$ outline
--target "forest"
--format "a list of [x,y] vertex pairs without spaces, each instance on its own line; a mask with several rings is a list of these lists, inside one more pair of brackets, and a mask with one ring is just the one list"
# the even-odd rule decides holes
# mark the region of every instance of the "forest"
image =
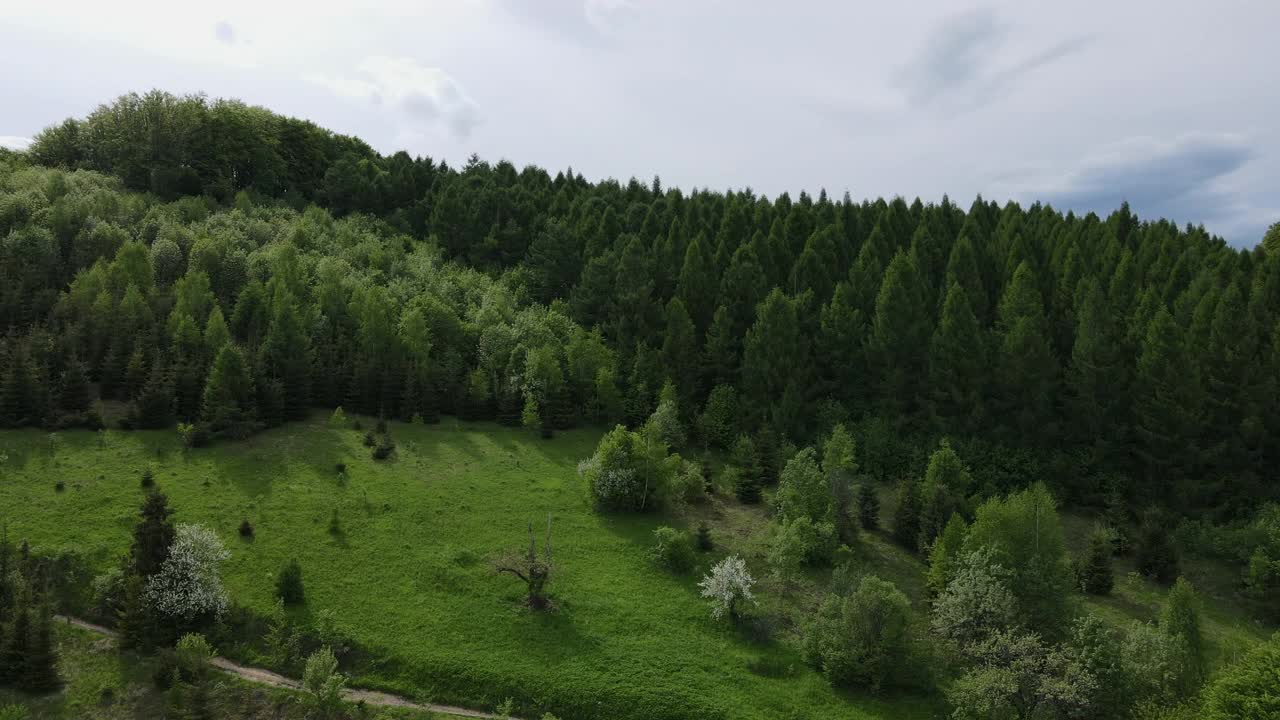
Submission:
[[[941,697],[955,717],[1272,717],[1279,679],[1260,670],[1276,639],[1217,668],[1203,648],[1187,563],[1214,563],[1254,627],[1273,629],[1280,608],[1280,222],[1255,249],[1235,249],[1204,228],[1138,218],[1125,204],[1104,218],[1035,204],[843,198],[665,187],[660,179],[590,182],[579,174],[471,157],[462,168],[405,153],[383,156],[361,141],[239,102],[155,92],[121,97],[84,117],[49,126],[24,153],[0,151],[0,426],[10,433],[168,432],[190,453],[220,451],[320,417],[357,430],[374,462],[395,456],[403,426],[434,426],[448,419],[518,428],[546,443],[595,428],[604,435],[574,476],[598,514],[662,516],[653,553],[668,571],[688,573],[711,547],[715,521],[679,530],[711,496],[749,510],[768,547],[748,563],[780,588],[809,587],[785,601],[815,618],[792,644],[834,686]],[[145,505],[114,611],[137,646],[169,646],[208,620],[138,631],[147,582],[187,530],[165,525],[168,510]],[[50,633],[52,570],[42,565],[1,588],[0,659]],[[1108,595],[1117,561],[1169,592],[1157,622],[1117,628],[1077,609],[1081,597]],[[750,627],[751,572],[736,553],[715,564],[701,586],[723,622]],[[921,598],[857,568],[880,532],[924,573]],[[531,550],[499,568],[527,583],[529,608],[547,605],[534,575],[552,572]],[[1065,546],[1059,513],[1096,518],[1084,549]],[[586,718],[585,705],[540,703],[513,690],[520,708]],[[55,680],[32,669],[32,690],[51,688]],[[927,659],[925,636],[950,649]],[[12,524],[24,508],[10,505],[0,515]],[[705,716],[757,717],[716,708]],[[1244,696],[1270,693],[1270,707]]]

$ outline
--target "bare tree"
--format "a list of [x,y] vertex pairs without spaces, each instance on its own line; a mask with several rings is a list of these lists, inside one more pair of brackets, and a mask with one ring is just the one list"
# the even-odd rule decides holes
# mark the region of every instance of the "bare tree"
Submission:
[[548,608],[548,601],[545,592],[545,587],[549,580],[553,567],[551,561],[551,515],[548,515],[546,533],[542,558],[538,557],[532,521],[528,524],[529,538],[529,547],[527,553],[516,551],[509,551],[499,558],[495,565],[496,572],[508,573],[517,577],[527,585],[526,603],[532,608],[540,610]]

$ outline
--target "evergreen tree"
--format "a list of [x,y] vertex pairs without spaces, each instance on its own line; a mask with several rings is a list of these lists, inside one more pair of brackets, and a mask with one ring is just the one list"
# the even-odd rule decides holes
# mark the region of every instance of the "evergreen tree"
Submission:
[[1083,592],[1093,595],[1106,595],[1110,593],[1114,584],[1112,565],[1113,543],[1109,532],[1099,529],[1091,533],[1086,553],[1080,564],[1078,571],[1078,584]]
[[910,475],[900,480],[897,497],[897,503],[894,516],[893,536],[898,543],[909,550],[915,552],[919,549],[921,500],[917,483]]
[[932,336],[929,358],[929,379],[931,407],[938,424],[944,429],[963,432],[973,432],[981,427],[985,414],[984,403],[987,395],[985,379],[988,366],[984,333],[969,305],[967,295],[962,285],[955,283],[948,290],[939,323]]
[[249,418],[252,412],[255,393],[253,381],[249,368],[240,350],[234,344],[225,344],[219,352],[210,370],[203,397],[203,418],[216,428],[224,428]]
[[1172,637],[1180,647],[1184,660],[1180,679],[1184,692],[1190,694],[1199,688],[1206,674],[1206,657],[1200,615],[1200,602],[1191,583],[1183,577],[1178,577],[1168,594],[1165,605],[1161,613],[1159,625],[1161,630]]
[[743,434],[738,437],[732,452],[732,461],[737,470],[737,480],[734,491],[740,502],[747,504],[759,503],[761,496],[761,479],[762,473],[760,461],[755,444],[750,436]]
[[697,397],[699,368],[698,345],[695,328],[680,298],[673,298],[668,304],[666,310],[666,328],[662,350],[663,363],[671,380],[675,384],[681,407],[693,407]]
[[716,298],[719,288],[712,255],[707,246],[707,238],[700,233],[689,244],[689,248],[685,252],[685,262],[680,271],[680,280],[676,284],[676,296],[684,305],[700,334],[705,333],[712,323],[712,315],[716,309]]
[[295,301],[285,290],[277,291],[268,332],[262,345],[262,365],[268,378],[278,380],[283,388],[284,414],[287,419],[296,420],[305,417],[310,401],[311,346]]
[[950,517],[956,513],[964,514],[967,496],[972,492],[973,482],[969,472],[945,438],[931,456],[920,491],[921,503],[919,514],[920,537],[917,546],[923,549],[930,547],[943,530]]
[[59,396],[58,405],[64,411],[74,413],[83,413],[89,409],[90,401],[90,392],[89,381],[85,365],[73,357],[61,375],[59,386]]
[[140,520],[134,529],[130,553],[130,571],[144,579],[158,573],[167,555],[175,537],[175,529],[171,519],[172,512],[163,493],[153,491],[147,494],[140,511]]
[[30,635],[17,684],[20,688],[29,693],[47,693],[59,688],[61,682],[57,669],[57,658],[52,635],[52,611],[45,603],[34,607],[34,617],[29,631]]
[[1179,563],[1178,554],[1167,526],[1167,519],[1159,511],[1148,511],[1143,519],[1134,542],[1135,563],[1139,572],[1164,584],[1172,583],[1179,573]]
[[130,409],[130,419],[134,427],[150,429],[158,429],[170,426],[174,421],[174,391],[172,382],[161,362],[157,361],[152,364],[152,368],[147,382],[138,393]]
[[1056,391],[1058,364],[1053,354],[1039,288],[1031,267],[1024,262],[1018,266],[999,306],[1000,352],[996,363],[999,410],[1014,438],[1037,444],[1053,437],[1053,401]]
[[865,476],[859,485],[856,501],[857,513],[859,522],[865,531],[878,529],[880,505],[879,498],[870,478]]
[[1067,378],[1065,403],[1068,416],[1068,430],[1071,436],[1093,445],[1100,460],[1110,458],[1123,439],[1122,432],[1128,424],[1122,414],[1125,406],[1125,369],[1120,356],[1122,339],[1116,329],[1105,296],[1095,281],[1089,278],[1081,288],[1083,302],[1078,312],[1078,321]]
[[963,517],[954,512],[949,518],[943,530],[932,544],[929,553],[929,565],[926,575],[926,585],[931,595],[935,597],[941,594],[950,582],[963,553],[964,541],[968,526]]
[[930,333],[930,313],[925,306],[925,295],[913,257],[900,250],[887,269],[876,301],[869,342],[869,360],[878,386],[880,403],[890,417],[901,425],[914,417],[919,405],[919,389],[924,379]]
[[[782,397],[788,383],[792,381],[803,383],[808,375],[808,344],[801,330],[797,302],[787,297],[775,287],[758,309],[756,321],[745,338],[742,366],[743,387],[748,396],[766,402],[774,401]],[[758,406],[754,408],[757,415],[768,408]]]
[[1159,308],[1148,325],[1138,362],[1135,381],[1134,412],[1137,458],[1145,473],[1149,498],[1167,494],[1172,488],[1158,486],[1159,482],[1180,479],[1190,472],[1197,454],[1201,406],[1198,370],[1184,344],[1182,332],[1165,308]]

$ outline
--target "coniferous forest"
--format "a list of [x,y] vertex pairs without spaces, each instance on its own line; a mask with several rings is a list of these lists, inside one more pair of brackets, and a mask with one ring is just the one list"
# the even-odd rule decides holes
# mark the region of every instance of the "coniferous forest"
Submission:
[[[883,671],[908,655],[869,660],[830,641],[921,612],[924,630],[959,647],[933,676],[907,684],[942,689],[960,717],[1124,717],[1134,674],[1118,680],[1070,648],[1150,643],[1091,625],[1063,626],[1065,597],[1111,593],[1113,557],[1133,558],[1137,572],[1173,589],[1159,631],[1188,644],[1195,612],[1179,563],[1191,555],[1222,563],[1254,620],[1267,628],[1280,614],[1280,277],[1280,223],[1255,249],[1234,249],[1207,229],[1136,216],[1125,204],[1104,217],[1010,202],[878,198],[666,187],[660,179],[590,182],[578,174],[473,157],[462,167],[408,154],[381,155],[364,142],[239,102],[157,92],[129,95],[44,130],[26,153],[0,153],[0,428],[176,432],[189,452],[238,444],[316,415],[364,416],[379,429],[364,440],[385,458],[395,451],[386,422],[431,425],[450,417],[527,428],[543,442],[586,429],[612,429],[580,471],[602,512],[675,511],[716,493],[745,508],[763,501],[772,512],[768,561],[781,588],[802,582],[784,568],[834,567],[828,596],[817,594],[802,653],[832,684],[878,690],[895,682]],[[999,562],[983,554],[1009,532],[1040,549],[1042,513],[1072,512],[1100,520],[1090,546],[1069,562],[1060,546],[1048,573],[1025,547]],[[881,531],[923,565],[928,599],[921,603],[871,575],[849,576],[847,557]],[[1013,596],[986,600],[1030,632],[993,648],[961,614],[974,613],[982,578],[1002,579]],[[1150,698],[1198,698],[1227,707],[1235,690],[1190,660],[1165,673],[1181,691],[1132,692]],[[1040,668],[1007,708],[985,707],[991,692],[975,668],[999,668],[1011,653]],[[715,546],[705,523],[701,532],[659,534],[655,557],[668,569],[690,568]],[[47,629],[50,602],[24,589],[20,622]],[[544,540],[535,517],[538,549],[512,561],[531,578]],[[718,592],[732,599],[733,567],[724,568]],[[736,622],[743,606],[729,599],[722,614]],[[1248,658],[1232,682],[1252,683]],[[529,607],[545,599],[529,584]]]

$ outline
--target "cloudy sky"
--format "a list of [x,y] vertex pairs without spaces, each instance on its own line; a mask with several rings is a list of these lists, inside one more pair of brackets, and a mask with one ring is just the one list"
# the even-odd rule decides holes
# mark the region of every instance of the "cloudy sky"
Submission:
[[766,195],[803,190],[938,200],[945,192],[966,206],[977,192],[994,199],[1043,200],[1065,209],[1106,211],[1126,198],[1140,214],[1202,224],[1237,245],[1252,246],[1280,215],[1280,52],[1275,45],[1280,3],[1269,0],[1150,0],[972,3],[967,0],[865,3],[820,0],[368,0],[357,4],[228,0],[187,8],[168,0],[130,0],[112,3],[69,0],[0,9],[0,144],[15,147],[47,125],[131,90],[163,89],[239,98],[364,138],[383,152],[404,149],[459,163],[471,153],[558,170],[570,166],[592,179],[660,176],[669,187],[751,188]]

